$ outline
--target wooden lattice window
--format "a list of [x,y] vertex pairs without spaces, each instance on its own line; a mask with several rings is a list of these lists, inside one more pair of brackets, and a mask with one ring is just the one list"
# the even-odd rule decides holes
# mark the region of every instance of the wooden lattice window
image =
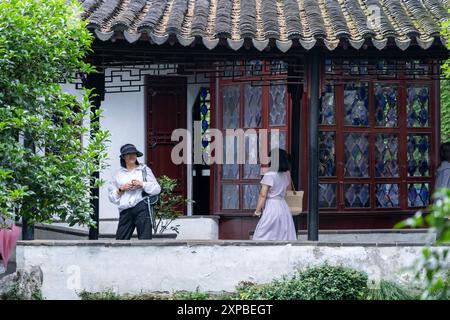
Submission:
[[[275,64],[259,60],[253,60],[241,65],[234,74],[224,73],[233,79],[224,77],[219,80],[218,119],[217,127],[224,132],[227,128],[232,129],[254,129],[257,135],[261,129],[268,129],[269,149],[278,146],[288,151],[290,150],[291,101],[287,90],[287,86],[283,81],[287,74],[282,71],[272,76],[264,76],[263,82],[258,76],[259,72],[268,74]],[[217,197],[215,207],[216,212],[232,214],[241,214],[246,213],[251,215],[256,206],[260,187],[261,171],[258,154],[259,150],[259,144],[255,143],[256,135],[245,135],[244,142],[245,164],[225,164],[217,166],[216,182],[215,186]],[[224,143],[224,155],[233,154],[237,162],[237,138],[233,147],[227,148]],[[279,135],[272,134],[274,129],[278,129]]]
[[435,148],[436,132],[435,128],[436,106],[434,91],[435,82],[427,79],[409,80],[405,70],[401,70],[403,76],[396,80],[382,79],[368,75],[346,80],[345,77],[338,82],[327,82],[323,93],[320,113],[319,156],[319,199],[321,210],[338,211],[414,210],[429,205],[434,182]]

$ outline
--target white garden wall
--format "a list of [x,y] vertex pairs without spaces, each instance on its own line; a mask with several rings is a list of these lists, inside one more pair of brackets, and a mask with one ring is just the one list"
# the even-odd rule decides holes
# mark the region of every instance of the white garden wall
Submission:
[[17,267],[36,265],[41,267],[44,275],[43,296],[48,299],[78,299],[77,292],[83,290],[94,291],[113,290],[119,293],[135,293],[153,291],[198,290],[207,291],[232,291],[240,281],[250,281],[260,283],[268,283],[274,278],[293,273],[297,268],[320,264],[327,261],[331,264],[340,264],[367,272],[371,279],[394,279],[401,282],[411,280],[411,275],[404,269],[411,265],[420,255],[423,245],[377,244],[337,244],[290,242],[216,241],[47,241],[36,240],[18,243],[17,252]]

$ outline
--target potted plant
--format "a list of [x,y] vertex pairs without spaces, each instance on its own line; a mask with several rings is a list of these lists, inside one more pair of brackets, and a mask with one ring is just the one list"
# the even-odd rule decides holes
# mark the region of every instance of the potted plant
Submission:
[[[156,178],[161,187],[160,199],[156,204],[154,208],[153,225],[153,238],[175,238],[179,232],[179,225],[174,225],[172,221],[183,215],[183,208],[189,203],[193,202],[192,200],[185,198],[181,195],[173,193],[177,183],[176,179],[172,179],[166,175]],[[173,231],[173,233],[169,233],[166,231]]]

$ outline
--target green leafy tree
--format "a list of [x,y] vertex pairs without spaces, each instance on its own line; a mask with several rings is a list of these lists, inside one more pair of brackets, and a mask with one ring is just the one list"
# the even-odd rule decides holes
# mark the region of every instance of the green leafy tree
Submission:
[[91,111],[90,92],[86,92],[80,102],[73,96],[63,92],[59,83],[63,80],[69,80],[75,72],[94,72],[93,68],[83,60],[90,51],[92,37],[86,27],[86,22],[80,18],[82,10],[78,1],[54,0],[1,0],[0,5],[0,215],[4,218],[12,218],[16,215],[26,218],[29,223],[44,222],[50,223],[56,219],[66,221],[72,225],[79,223],[94,226],[91,214],[93,210],[90,201],[90,182],[97,186],[104,182],[93,177],[93,173],[105,168],[106,145],[109,133],[98,128],[97,132],[90,137],[87,123],[98,127],[98,122],[92,121],[101,117],[101,110],[94,115]]
[[436,240],[433,247],[427,247],[423,249],[421,258],[415,262],[412,268],[415,272],[415,276],[423,285],[421,299],[433,299],[446,300],[450,298],[450,263],[448,254],[449,252],[448,247],[435,247],[450,242],[450,189],[441,189],[434,194],[435,202],[429,206],[429,214],[425,214],[418,212],[412,217],[396,225],[397,228],[408,227],[418,228],[428,226],[431,232],[435,232],[436,236]]

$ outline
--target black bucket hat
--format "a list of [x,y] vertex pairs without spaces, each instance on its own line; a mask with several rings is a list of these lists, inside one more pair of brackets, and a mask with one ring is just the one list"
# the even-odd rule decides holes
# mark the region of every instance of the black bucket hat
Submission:
[[137,150],[135,146],[132,144],[124,144],[120,149],[121,156],[128,154],[136,153],[137,157],[139,157],[143,156],[143,153]]

